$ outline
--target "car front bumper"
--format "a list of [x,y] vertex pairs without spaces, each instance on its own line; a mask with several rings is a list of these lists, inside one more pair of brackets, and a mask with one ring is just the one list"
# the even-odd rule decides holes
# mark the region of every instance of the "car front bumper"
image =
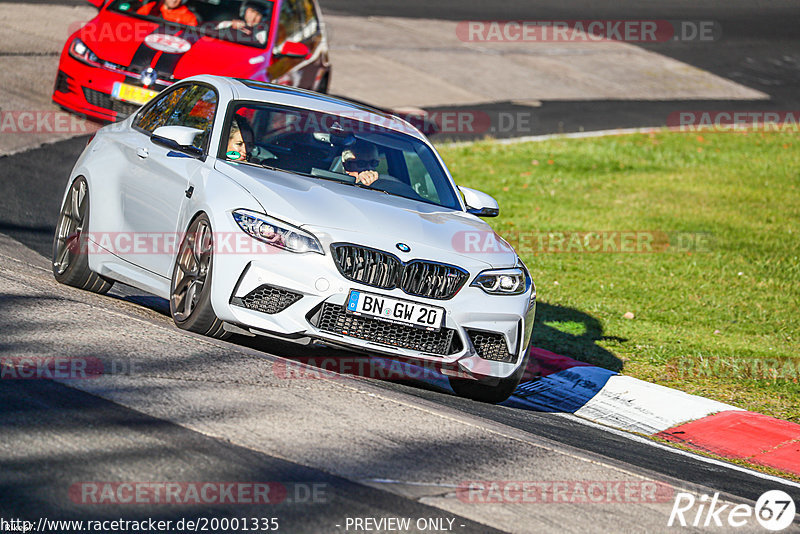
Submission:
[[[115,82],[126,82],[125,74],[86,64],[71,57],[68,52],[64,51],[61,56],[52,99],[57,104],[67,109],[90,118],[113,122],[123,119],[136,111],[141,106],[139,104],[117,100],[111,96]],[[156,86],[155,90],[161,90],[163,86]]]
[[[524,361],[533,326],[535,303],[533,283],[522,295],[490,295],[470,284],[478,273],[471,271],[465,285],[451,299],[441,300],[408,295],[399,288],[389,290],[372,287],[345,278],[337,269],[327,243],[322,242],[326,252],[325,256],[315,253],[297,254],[266,246],[268,252],[256,255],[231,253],[237,247],[220,243],[215,246],[214,273],[212,280],[212,307],[220,319],[256,334],[276,335],[287,338],[312,338],[366,352],[405,359],[426,361],[476,377],[505,378],[513,374]],[[442,329],[438,332],[356,316],[345,311],[345,304],[351,289],[443,308],[445,313]]]

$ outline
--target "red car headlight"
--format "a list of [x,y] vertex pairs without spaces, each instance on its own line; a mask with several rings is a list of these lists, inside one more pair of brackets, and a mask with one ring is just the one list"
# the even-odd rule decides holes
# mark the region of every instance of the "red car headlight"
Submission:
[[69,54],[74,58],[85,63],[94,65],[98,63],[99,59],[79,38],[75,38],[72,42],[69,49]]

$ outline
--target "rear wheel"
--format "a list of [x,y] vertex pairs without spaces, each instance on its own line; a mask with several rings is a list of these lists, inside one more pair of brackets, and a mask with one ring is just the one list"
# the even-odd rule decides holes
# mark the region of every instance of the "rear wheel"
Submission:
[[230,335],[223,329],[223,322],[216,317],[211,305],[211,287],[213,264],[213,235],[209,219],[205,214],[201,214],[191,224],[180,246],[173,272],[170,294],[170,311],[175,323],[179,328],[215,338],[224,338]]
[[525,350],[522,364],[519,367],[512,375],[506,378],[499,379],[495,385],[493,385],[484,381],[453,377],[449,377],[449,382],[451,387],[457,395],[477,401],[494,404],[502,402],[509,398],[519,384],[525,372],[529,361],[530,345]]
[[88,258],[89,199],[87,183],[83,177],[79,177],[73,183],[68,192],[61,210],[54,238],[52,257],[52,268],[55,279],[61,283],[101,294],[108,292],[113,285],[113,281],[104,278],[89,269]]

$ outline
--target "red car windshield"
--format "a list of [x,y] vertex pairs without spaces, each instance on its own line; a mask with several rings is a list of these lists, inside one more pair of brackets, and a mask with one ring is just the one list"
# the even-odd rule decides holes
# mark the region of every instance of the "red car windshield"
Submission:
[[[160,23],[164,26],[166,33],[180,33],[181,38],[189,40],[206,36],[258,48],[266,48],[274,3],[268,0],[115,0],[107,7],[110,11]],[[148,34],[143,30],[135,33],[143,39]]]

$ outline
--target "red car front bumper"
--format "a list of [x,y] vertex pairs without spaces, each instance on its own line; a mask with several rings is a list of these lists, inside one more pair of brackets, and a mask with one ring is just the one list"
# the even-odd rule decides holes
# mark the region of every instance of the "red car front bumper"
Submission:
[[125,81],[125,75],[85,64],[73,58],[66,51],[61,57],[52,98],[53,102],[76,113],[95,119],[112,122],[123,119],[138,109],[140,105],[114,99],[111,95],[114,83]]

